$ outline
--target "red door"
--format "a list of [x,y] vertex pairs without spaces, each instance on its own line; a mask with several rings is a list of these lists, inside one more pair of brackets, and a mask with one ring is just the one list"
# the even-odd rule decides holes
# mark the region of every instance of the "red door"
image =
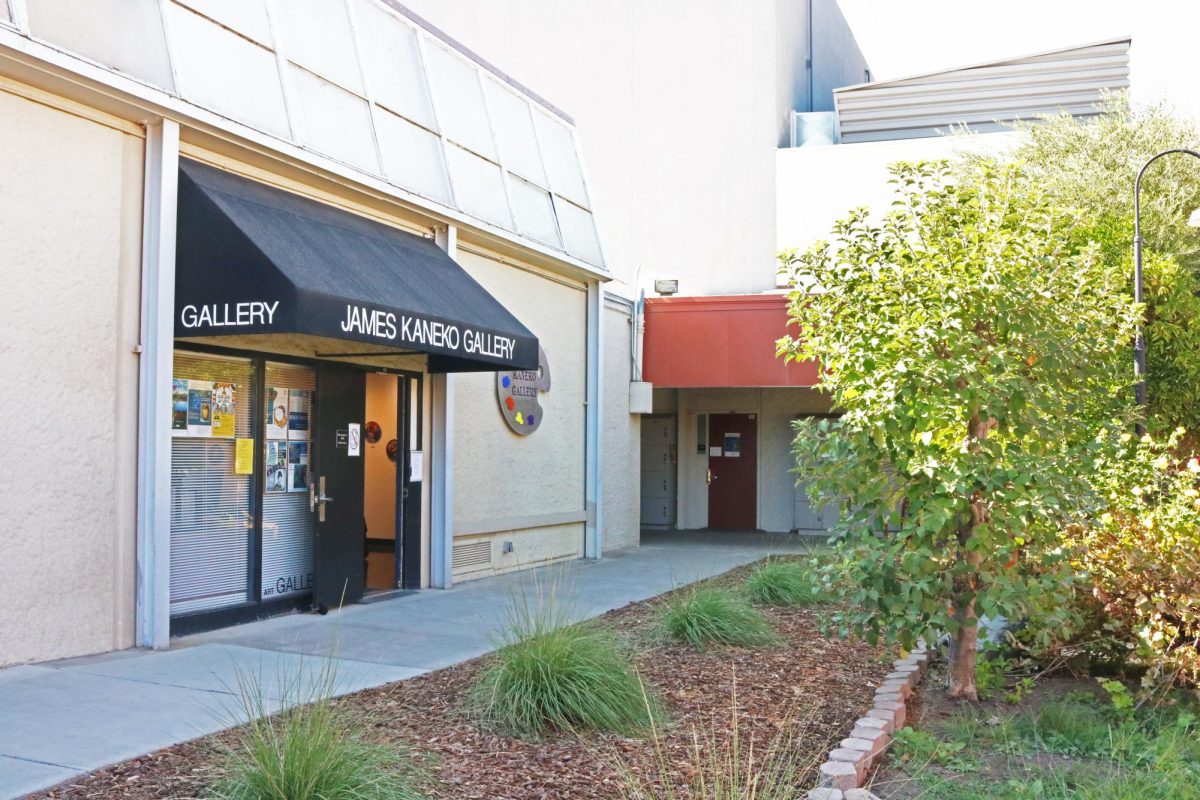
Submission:
[[756,528],[756,502],[757,472],[756,468],[757,432],[756,416],[744,414],[711,414],[709,418],[709,502],[708,527],[714,529],[737,530],[752,530]]

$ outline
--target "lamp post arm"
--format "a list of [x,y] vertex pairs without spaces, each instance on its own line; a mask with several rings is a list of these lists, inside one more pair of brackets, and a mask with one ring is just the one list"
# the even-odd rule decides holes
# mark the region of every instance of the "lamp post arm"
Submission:
[[[1135,229],[1134,244],[1135,257],[1134,274],[1134,298],[1136,303],[1141,304],[1144,296],[1143,279],[1143,243],[1140,220],[1140,193],[1142,180],[1149,167],[1157,160],[1167,155],[1181,153],[1200,159],[1200,152],[1185,148],[1172,148],[1158,153],[1147,160],[1139,170],[1135,179],[1134,198]],[[1135,388],[1135,400],[1144,415],[1147,405],[1147,394],[1145,378],[1146,368],[1146,346],[1143,323],[1139,321],[1136,330],[1134,348],[1134,365],[1137,382]],[[1139,436],[1145,433],[1144,423],[1140,421],[1137,425],[1137,432]]]

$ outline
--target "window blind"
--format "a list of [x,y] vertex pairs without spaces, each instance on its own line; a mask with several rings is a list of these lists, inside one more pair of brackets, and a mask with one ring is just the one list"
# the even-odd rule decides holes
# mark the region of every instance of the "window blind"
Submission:
[[[249,562],[253,542],[255,509],[253,475],[235,475],[235,438],[205,438],[178,434],[172,440],[171,493],[170,609],[172,616],[240,604],[249,600],[250,584]],[[175,379],[234,383],[235,437],[244,438],[253,436],[254,366],[249,360],[207,356],[177,352],[174,358]]]
[[[261,589],[263,599],[273,599],[311,591],[313,573],[314,515],[309,511],[307,490],[280,492],[267,491],[263,498],[263,525]],[[299,365],[267,361],[265,368],[265,386],[275,388],[301,391],[298,404],[295,397],[290,397],[290,411],[303,414],[307,420],[305,430],[288,430],[288,443],[303,444],[308,455],[308,465],[311,469],[312,398],[316,385],[315,370]],[[268,439],[263,445],[269,448],[272,443]],[[267,454],[260,454],[260,461],[264,461]]]

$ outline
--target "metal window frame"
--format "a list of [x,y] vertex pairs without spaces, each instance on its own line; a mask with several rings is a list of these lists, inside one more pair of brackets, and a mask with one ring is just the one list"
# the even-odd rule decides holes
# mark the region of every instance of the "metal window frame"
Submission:
[[136,597],[135,602],[135,641],[140,646],[161,649],[170,645],[170,518],[171,450],[170,388],[173,368],[175,265],[179,139],[180,126],[174,120],[162,119],[146,123],[142,255],[142,293],[140,315],[138,416]]

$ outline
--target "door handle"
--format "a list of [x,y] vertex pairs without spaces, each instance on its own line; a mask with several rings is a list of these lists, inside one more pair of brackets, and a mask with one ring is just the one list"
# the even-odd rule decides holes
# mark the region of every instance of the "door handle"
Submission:
[[716,479],[712,472],[710,468],[706,470],[706,481],[709,485]]
[[310,512],[316,511],[318,514],[318,520],[323,523],[326,519],[326,512],[325,505],[333,500],[333,498],[325,494],[325,488],[326,480],[324,476],[319,477],[319,490],[316,484],[309,482],[309,498]]

